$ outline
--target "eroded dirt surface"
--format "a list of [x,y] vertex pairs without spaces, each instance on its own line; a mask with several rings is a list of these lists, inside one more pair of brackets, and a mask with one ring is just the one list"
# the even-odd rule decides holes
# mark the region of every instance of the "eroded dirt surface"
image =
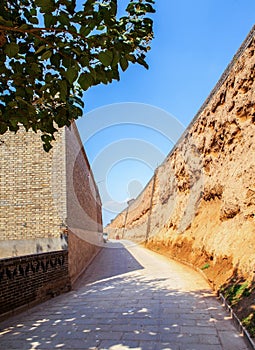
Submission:
[[[114,220],[106,229],[112,237],[119,236],[139,242],[148,242],[147,247],[170,257],[183,261],[203,270],[214,289],[227,288],[239,281],[254,282],[255,264],[255,144],[255,41],[254,37],[238,59],[234,59],[233,64],[225,80],[189,128],[174,150],[158,168],[152,180],[134,203]],[[254,313],[254,298],[246,296],[233,307],[242,316],[245,308]]]

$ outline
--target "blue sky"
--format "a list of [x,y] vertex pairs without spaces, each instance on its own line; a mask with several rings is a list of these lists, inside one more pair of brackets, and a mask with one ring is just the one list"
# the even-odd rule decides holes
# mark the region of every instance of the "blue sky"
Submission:
[[[216,83],[255,22],[255,0],[192,0],[155,0],[156,15],[153,14],[155,38],[152,43],[152,49],[148,54],[147,61],[150,67],[149,71],[138,65],[132,65],[121,77],[121,81],[91,88],[84,96],[85,107],[84,117],[78,120],[77,124],[101,194],[104,207],[103,217],[105,225],[125,206],[128,199],[136,196],[147,183],[152,175],[155,167],[160,164],[184,129],[190,122]],[[168,125],[175,131],[175,136],[169,134]],[[154,112],[148,118],[148,123],[146,117],[150,110]],[[144,112],[140,111],[144,105]]]

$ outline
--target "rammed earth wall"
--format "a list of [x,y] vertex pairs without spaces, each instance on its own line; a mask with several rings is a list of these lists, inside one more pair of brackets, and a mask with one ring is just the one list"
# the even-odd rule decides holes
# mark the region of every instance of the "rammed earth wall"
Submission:
[[[194,265],[200,268],[204,266],[211,282],[217,284],[225,281],[233,275],[241,275],[251,279],[254,277],[255,245],[254,235],[255,231],[255,141],[255,27],[254,27],[215,87],[182,137],[163,163],[155,172],[154,176],[140,196],[105,229],[113,237],[119,236],[139,242],[147,241],[147,246]],[[221,282],[215,281],[213,272],[216,267],[221,275]]]

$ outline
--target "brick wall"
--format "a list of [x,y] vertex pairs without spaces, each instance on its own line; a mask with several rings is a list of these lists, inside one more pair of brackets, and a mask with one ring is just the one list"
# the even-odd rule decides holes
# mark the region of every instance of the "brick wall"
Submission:
[[74,123],[71,127],[66,129],[66,169],[67,177],[66,181],[67,195],[67,214],[68,238],[69,260],[69,273],[72,284],[74,283],[87,266],[91,260],[97,253],[102,245],[102,226],[101,201],[96,183],[91,169],[77,129]]
[[[7,133],[0,137],[0,242],[0,246],[5,247],[5,251],[0,253],[0,257],[6,257],[7,249],[9,244],[11,252],[7,256],[36,253],[38,248],[38,242],[32,243],[33,240],[49,238],[53,240],[58,241],[61,236],[62,224],[66,217],[65,178],[65,145],[64,141],[65,135],[63,128],[57,135],[53,150],[47,154],[42,148],[42,143],[39,135],[29,131],[27,134],[24,129],[20,129],[17,134],[11,133]],[[31,242],[31,248],[26,251],[19,249],[19,243],[25,240]],[[62,244],[59,242],[60,250]],[[48,249],[52,250],[52,246]],[[6,247],[6,242],[9,242]]]
[[90,243],[91,239],[89,241],[88,237],[89,233],[87,233],[84,240],[84,232],[80,235],[76,233],[75,235],[70,229],[68,235],[68,245],[69,253],[68,258],[69,274],[72,286],[77,280],[100,250],[102,245],[99,243],[100,239],[102,242],[102,235],[98,235],[98,243],[96,244]]
[[81,229],[88,231],[95,232],[102,231],[101,201],[91,168],[81,141],[75,123],[71,127],[66,129],[66,152],[67,194],[67,214],[68,212],[67,223],[68,227],[74,232]]
[[62,251],[60,252],[55,252],[25,256],[21,257],[5,259],[0,259],[0,314],[2,315],[11,311],[17,310],[17,308],[30,306],[48,299],[61,293],[69,291],[71,286],[68,274],[68,251]]
[[62,128],[57,135],[51,151],[47,153],[43,150],[40,135],[32,132],[26,133],[24,129],[19,130],[17,134],[7,133],[0,137],[0,314],[22,306],[27,306],[69,289],[71,284],[76,280],[99,250],[102,243],[102,225],[101,202],[97,187],[77,129],[74,122],[70,128]]
[[56,140],[53,145],[53,149],[48,153],[43,150],[40,135],[30,131],[26,133],[24,129],[20,129],[16,135],[10,132],[0,136],[0,258],[40,253],[49,251],[67,249],[64,233],[68,225],[74,233],[76,229],[94,232],[97,238],[97,232],[102,230],[101,201],[86,154],[79,136],[75,123],[69,128],[62,128],[56,136]]

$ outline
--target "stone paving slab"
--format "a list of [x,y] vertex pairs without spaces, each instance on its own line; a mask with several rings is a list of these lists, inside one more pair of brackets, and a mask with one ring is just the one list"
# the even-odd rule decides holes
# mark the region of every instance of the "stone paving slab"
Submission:
[[153,350],[248,350],[243,338],[236,330],[224,309],[216,299],[206,281],[194,270],[126,241],[107,243],[107,248],[103,249],[79,281],[73,291],[50,300],[27,311],[0,323],[0,350],[19,349],[101,349],[120,350],[124,349]]

